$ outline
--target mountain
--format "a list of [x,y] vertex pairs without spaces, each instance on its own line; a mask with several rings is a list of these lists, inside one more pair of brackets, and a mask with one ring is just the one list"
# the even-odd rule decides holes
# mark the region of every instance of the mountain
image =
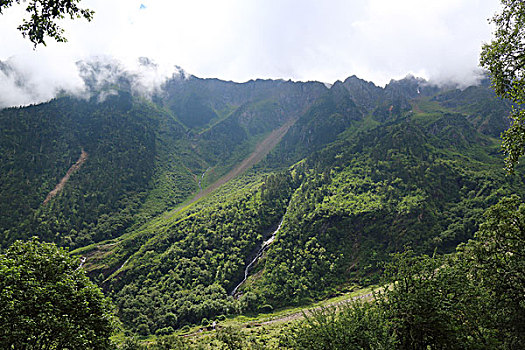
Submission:
[[81,64],[90,96],[81,99],[64,94],[43,104],[0,110],[0,244],[3,249],[16,240],[36,236],[74,249],[73,253],[86,258],[82,265],[113,299],[125,328],[141,335],[159,334],[221,315],[249,312],[305,303],[376,281],[389,254],[411,246],[417,253],[448,253],[473,236],[485,209],[508,193],[525,194],[522,170],[512,177],[505,176],[497,136],[507,127],[510,104],[495,97],[486,84],[461,89],[440,87],[411,76],[380,87],[353,76],[327,87],[323,83],[274,80],[255,80],[244,83],[199,78],[180,71],[157,88],[141,95],[137,75],[126,73],[111,64]]

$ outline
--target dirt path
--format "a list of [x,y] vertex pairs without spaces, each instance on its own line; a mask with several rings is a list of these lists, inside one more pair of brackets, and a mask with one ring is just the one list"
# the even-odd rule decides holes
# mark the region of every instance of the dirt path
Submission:
[[66,174],[56,186],[47,196],[45,200],[43,201],[42,205],[45,205],[62,190],[72,174],[78,170],[84,163],[87,159],[88,157],[88,153],[82,148],[80,157],[79,158],[76,163],[72,165],[69,169]]
[[366,294],[357,296],[344,300],[332,303],[319,307],[283,316],[273,319],[267,321],[261,322],[254,324],[250,324],[254,326],[261,325],[266,325],[275,323],[280,322],[288,322],[299,319],[303,318],[304,314],[309,315],[314,311],[321,310],[322,308],[337,307],[341,305],[346,304],[359,299],[369,299],[373,297],[373,293]]
[[[325,305],[313,308],[307,309],[302,310],[301,312],[297,312],[273,318],[266,321],[250,321],[240,324],[240,327],[245,328],[249,327],[251,328],[255,327],[259,327],[276,323],[284,323],[302,319],[305,315],[309,316],[314,311],[320,310],[323,308],[338,307],[356,300],[363,299],[368,301],[373,298],[373,292],[370,293],[359,295],[343,300],[335,302],[329,303]],[[215,328],[211,329],[202,328],[195,332],[186,334],[182,334],[179,336],[186,337],[191,337],[200,336],[204,330],[210,330],[214,331],[225,326],[221,321]]]

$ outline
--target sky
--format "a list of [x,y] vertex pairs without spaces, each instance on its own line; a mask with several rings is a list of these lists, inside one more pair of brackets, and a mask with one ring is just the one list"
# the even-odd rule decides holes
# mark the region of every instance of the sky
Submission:
[[57,90],[80,91],[83,83],[74,62],[94,56],[116,59],[127,69],[138,71],[137,57],[148,57],[158,64],[157,72],[145,79],[154,85],[174,71],[175,65],[198,77],[210,77],[241,82],[258,78],[289,79],[300,81],[314,80],[330,83],[355,75],[382,87],[392,79],[400,79],[409,74],[440,82],[453,82],[463,85],[473,84],[479,76],[478,60],[482,43],[490,41],[492,28],[488,21],[499,8],[499,0],[82,0],[80,5],[96,11],[92,22],[81,19],[60,21],[66,31],[67,43],[56,43],[48,38],[48,45],[36,48],[16,30],[24,15],[23,3],[8,9],[0,17],[0,61],[7,61],[19,71],[30,84],[22,88],[16,85],[12,78],[0,74],[0,106],[39,102],[53,97]]

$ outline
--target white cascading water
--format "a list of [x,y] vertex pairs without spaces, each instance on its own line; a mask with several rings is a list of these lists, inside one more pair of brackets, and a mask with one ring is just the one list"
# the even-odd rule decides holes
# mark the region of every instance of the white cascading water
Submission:
[[273,242],[277,233],[280,229],[282,225],[286,213],[285,213],[278,226],[274,231],[269,239],[263,242],[261,247],[254,258],[246,267],[244,273],[244,278],[233,290],[230,295],[234,296],[239,288],[240,288],[247,279],[251,268],[263,254],[264,252]]

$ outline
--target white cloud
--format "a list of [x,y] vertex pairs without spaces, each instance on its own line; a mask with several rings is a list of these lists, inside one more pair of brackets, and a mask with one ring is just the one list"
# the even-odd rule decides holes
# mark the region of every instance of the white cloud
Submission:
[[[35,74],[34,82],[50,81],[48,90],[36,93],[42,99],[61,85],[73,89],[78,87],[78,74],[72,69],[75,61],[92,56],[112,56],[122,61],[125,66],[133,70],[139,56],[151,57],[162,69],[143,78],[150,81],[145,86],[154,86],[177,65],[198,76],[240,81],[256,78],[277,78],[331,82],[353,74],[381,85],[393,78],[400,78],[409,73],[437,80],[450,79],[467,84],[472,81],[477,64],[481,43],[490,39],[490,28],[487,20],[498,8],[499,0],[259,0],[255,1],[231,0],[220,1],[212,0],[83,0],[81,5],[95,10],[95,19],[89,23],[85,20],[63,21],[69,43],[55,43],[50,40],[47,47],[39,47],[33,52],[31,44],[19,34],[16,28],[23,13],[22,5],[7,10],[0,23],[0,60],[21,61],[27,74]],[[0,76],[0,92],[13,84]]]
[[490,28],[486,19],[491,16],[497,7],[497,1],[433,0],[422,1],[412,0],[395,1],[373,0],[369,2],[365,19],[355,22],[356,44],[363,49],[355,58],[360,66],[368,70],[372,68],[375,72],[367,72],[372,80],[385,82],[386,76],[397,77],[403,76],[408,72],[437,80],[452,79],[458,82],[472,82],[473,72],[477,67],[481,43],[490,39]]
[[5,64],[10,67],[7,74],[0,72],[0,107],[32,104],[46,101],[56,96],[59,91],[65,90],[73,94],[80,94],[84,89],[84,84],[78,73],[77,67],[71,57],[51,55],[33,52],[29,52],[25,54],[16,56],[4,61]]

